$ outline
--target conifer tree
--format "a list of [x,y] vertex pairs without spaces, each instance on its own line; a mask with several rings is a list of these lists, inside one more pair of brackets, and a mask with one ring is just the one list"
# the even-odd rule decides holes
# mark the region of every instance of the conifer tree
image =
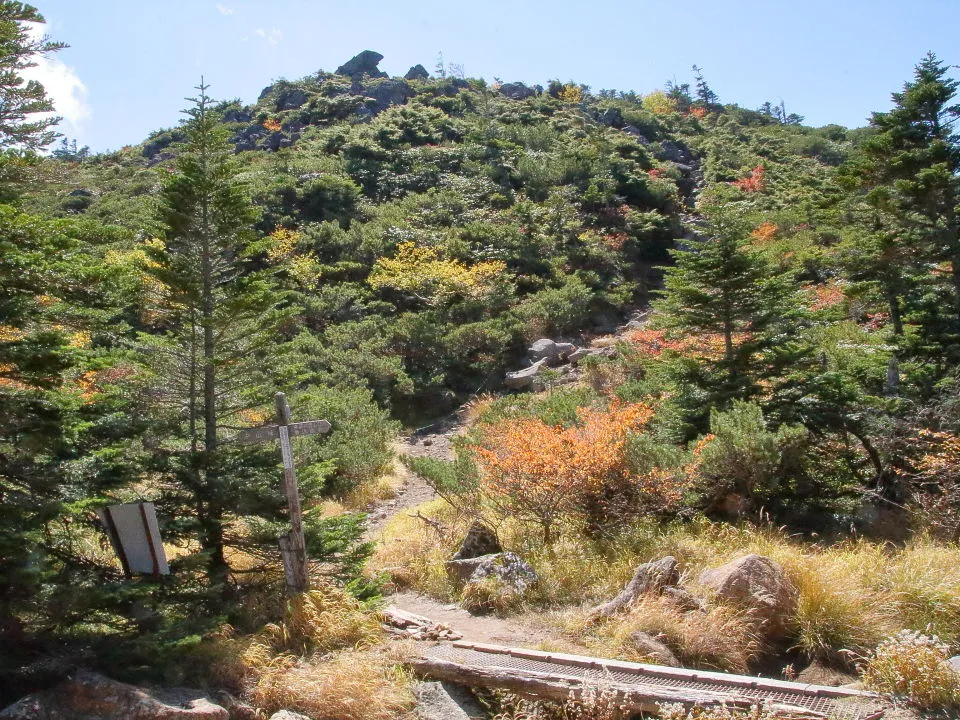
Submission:
[[944,344],[955,344],[960,330],[960,221],[957,208],[960,203],[960,139],[956,128],[960,105],[953,103],[960,83],[947,77],[948,67],[929,52],[915,68],[913,81],[905,84],[902,91],[893,94],[894,108],[887,113],[874,113],[870,124],[877,132],[864,143],[861,155],[842,172],[843,179],[860,192],[856,197],[868,208],[866,229],[871,242],[856,249],[854,266],[860,277],[877,285],[887,300],[896,334],[904,334],[904,314],[913,313],[925,335],[942,349]]
[[29,116],[54,111],[53,104],[42,85],[35,80],[23,81],[22,71],[36,65],[36,57],[65,48],[65,43],[51,41],[48,37],[34,38],[25,23],[44,23],[44,17],[30,4],[8,0],[0,0],[0,148],[18,147],[25,149],[34,149],[48,145],[56,137],[51,127],[57,124],[59,118],[47,116],[32,120]]
[[[197,538],[206,556],[209,578],[218,586],[227,579],[225,529],[247,503],[255,514],[273,515],[279,506],[278,490],[270,491],[267,484],[277,480],[256,475],[256,461],[240,461],[239,450],[225,441],[229,431],[245,424],[242,417],[271,399],[283,366],[283,349],[278,328],[290,314],[281,307],[284,299],[269,275],[247,266],[257,213],[238,179],[226,132],[202,82],[184,125],[187,143],[177,162],[177,172],[163,188],[161,218],[167,232],[154,248],[149,272],[161,285],[160,301],[155,309],[157,334],[142,336],[141,349],[152,375],[152,401],[159,432],[167,437],[158,450],[161,466],[174,479],[163,501],[174,515],[179,509],[193,516],[183,529]],[[265,496],[253,501],[259,491]]]
[[671,251],[676,263],[665,271],[663,297],[654,304],[664,326],[687,332],[719,335],[724,350],[719,358],[693,370],[687,380],[699,386],[706,394],[698,410],[700,424],[704,423],[711,407],[726,409],[734,399],[747,400],[759,392],[759,381],[772,373],[763,352],[771,347],[778,332],[785,330],[794,321],[790,290],[785,280],[763,257],[748,248],[746,227],[729,211],[724,210],[719,206],[704,208],[710,218],[706,239],[692,241],[689,248]]

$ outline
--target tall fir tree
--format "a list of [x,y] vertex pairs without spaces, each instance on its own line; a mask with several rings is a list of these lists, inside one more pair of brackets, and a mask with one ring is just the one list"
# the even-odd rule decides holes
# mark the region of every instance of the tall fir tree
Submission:
[[768,351],[777,343],[782,344],[796,326],[795,305],[792,301],[792,292],[785,278],[763,256],[749,249],[747,228],[737,216],[719,205],[703,208],[710,218],[705,238],[692,241],[688,247],[671,252],[676,264],[665,270],[663,297],[654,303],[663,326],[681,331],[717,335],[723,341],[720,358],[689,366],[684,382],[698,386],[703,395],[695,400],[694,428],[704,431],[711,408],[727,409],[733,400],[748,400],[759,395],[761,382],[776,371],[770,364],[774,357]]
[[160,502],[172,516],[187,515],[179,529],[199,541],[211,583],[223,588],[229,570],[225,552],[227,527],[245,512],[275,517],[281,504],[277,480],[267,469],[274,463],[265,452],[241,451],[227,437],[257,417],[257,409],[270,401],[284,373],[285,353],[280,328],[291,313],[283,307],[285,298],[267,272],[256,270],[249,255],[257,213],[240,181],[225,130],[202,82],[183,127],[187,140],[173,176],[163,188],[160,218],[166,229],[162,242],[154,243],[148,270],[160,287],[153,334],[142,335],[140,347],[151,376],[151,412],[157,422],[159,464],[172,480]]
[[960,355],[960,221],[957,208],[960,203],[960,138],[955,131],[960,105],[953,103],[960,83],[948,77],[948,67],[929,52],[915,68],[913,80],[893,95],[894,109],[873,114],[870,125],[876,132],[864,142],[859,155],[841,171],[841,178],[856,191],[855,200],[864,208],[858,211],[864,231],[849,254],[855,279],[873,283],[887,301],[896,335],[904,336],[907,321],[914,323],[919,331],[913,341],[927,347],[926,352],[939,355],[945,352],[956,357]]

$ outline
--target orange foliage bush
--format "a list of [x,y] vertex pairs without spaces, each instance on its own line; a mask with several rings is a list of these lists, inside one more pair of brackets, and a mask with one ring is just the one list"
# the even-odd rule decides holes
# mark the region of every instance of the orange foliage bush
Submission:
[[844,301],[846,297],[843,287],[839,284],[835,282],[809,286],[804,289],[811,298],[811,303],[809,307],[810,311],[817,311],[838,305]]
[[277,132],[281,130],[281,123],[275,119],[270,118],[266,120],[262,123],[262,127],[270,132]]
[[606,410],[580,409],[579,424],[573,427],[550,426],[535,418],[522,418],[500,424],[485,433],[483,444],[471,447],[481,470],[481,486],[486,496],[502,511],[539,524],[543,531],[544,541],[550,544],[554,527],[559,518],[580,512],[590,496],[598,496],[609,488],[643,480],[631,477],[625,450],[628,436],[644,427],[652,419],[653,409],[644,403],[617,404]]
[[751,232],[751,237],[755,242],[756,245],[763,245],[768,243],[773,240],[778,230],[778,226],[771,222],[764,222]]
[[754,168],[748,176],[730,183],[744,192],[757,192],[765,189],[765,168],[762,162]]
[[[641,358],[656,359],[666,352],[685,357],[715,360],[722,358],[724,354],[724,339],[720,333],[704,333],[697,335],[687,335],[679,337],[670,337],[665,330],[642,328],[626,334],[625,339]],[[749,338],[749,333],[735,333],[733,339],[735,347]]]

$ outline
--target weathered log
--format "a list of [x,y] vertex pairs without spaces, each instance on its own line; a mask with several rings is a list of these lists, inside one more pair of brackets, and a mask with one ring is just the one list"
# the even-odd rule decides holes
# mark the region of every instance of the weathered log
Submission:
[[612,616],[621,609],[627,608],[635,603],[639,597],[647,593],[658,594],[666,587],[675,586],[680,577],[677,568],[677,560],[672,556],[667,556],[654,562],[644,563],[637,568],[632,578],[620,593],[613,599],[592,609],[588,616],[593,619]]
[[[658,686],[641,687],[612,681],[600,674],[586,679],[499,667],[485,668],[452,662],[421,657],[412,661],[413,668],[421,674],[467,686],[506,690],[525,697],[563,702],[581,696],[585,687],[600,685],[605,691],[615,693],[621,713],[657,712],[661,703],[679,703],[686,706],[726,704],[728,708],[747,709],[759,702],[733,693],[718,693],[681,688]],[[801,707],[779,704],[767,704],[766,708],[785,720],[823,720],[826,716]]]

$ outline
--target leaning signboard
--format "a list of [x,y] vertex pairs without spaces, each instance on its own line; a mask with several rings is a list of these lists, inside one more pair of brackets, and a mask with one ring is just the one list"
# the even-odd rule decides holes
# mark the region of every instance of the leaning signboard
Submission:
[[126,574],[145,574],[154,575],[169,574],[169,569],[159,531],[154,503],[139,502],[105,507],[97,511]]

